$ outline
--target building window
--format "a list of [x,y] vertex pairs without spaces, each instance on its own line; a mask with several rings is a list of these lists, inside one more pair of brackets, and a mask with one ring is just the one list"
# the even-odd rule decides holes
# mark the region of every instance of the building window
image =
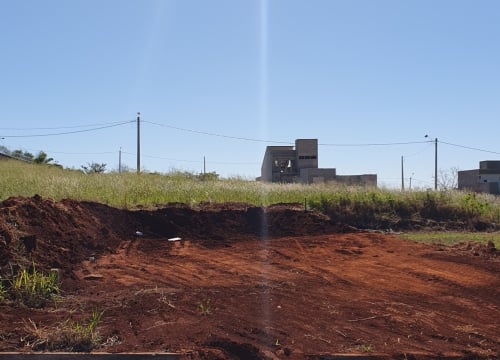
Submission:
[[305,156],[301,155],[303,156],[299,156],[299,159],[317,159],[317,156]]
[[288,169],[288,172],[292,167],[292,160],[288,159],[282,160],[284,159],[276,159],[273,164],[275,168],[280,169],[282,172]]

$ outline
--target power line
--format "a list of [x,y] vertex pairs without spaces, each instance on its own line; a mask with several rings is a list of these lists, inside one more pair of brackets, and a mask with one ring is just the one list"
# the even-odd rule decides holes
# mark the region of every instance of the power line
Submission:
[[427,146],[420,150],[418,150],[418,151],[408,155],[404,155],[404,159],[415,156],[425,151],[430,147],[434,145],[434,141],[426,141],[426,143],[430,143]]
[[277,141],[258,139],[242,137],[239,137],[208,132],[200,131],[189,129],[168,125],[147,121],[143,121],[143,123],[147,123],[163,127],[165,127],[181,131],[199,134],[218,137],[233,139],[240,140],[256,142],[271,143],[275,143],[291,145],[294,143],[282,141]]
[[[164,157],[152,155],[143,154],[142,156],[149,158],[164,160],[193,163],[203,163],[203,160],[192,160],[180,159]],[[260,163],[254,162],[225,162],[215,161],[211,161],[208,163],[215,164],[237,165],[253,165],[258,164]],[[136,154],[134,153],[127,152],[122,150],[122,154],[128,154],[126,155],[136,156]]]
[[[142,154],[142,156],[149,158],[151,158],[163,160],[168,160],[173,161],[184,162],[199,163],[203,161],[199,160],[201,161],[191,160],[187,160],[179,159],[164,157],[156,156],[152,155]],[[133,156],[137,156],[135,155],[137,154],[124,151],[122,151],[122,154],[132,155]]]
[[326,146],[349,147],[355,147],[376,146],[386,146],[405,145],[427,143],[430,141],[412,141],[408,142],[400,142],[378,143],[355,143],[347,144],[349,143],[344,144],[324,143],[320,143],[317,145]]
[[8,138],[21,138],[40,137],[55,136],[72,134],[79,133],[95,131],[119,126],[131,123],[131,122],[135,122],[135,120],[133,121],[129,121],[118,123],[116,123],[112,125],[102,126],[89,129],[84,129],[80,130],[63,132],[55,133],[37,134],[25,135],[1,135],[1,137]]
[[[48,130],[69,129],[75,128],[90,127],[100,126],[111,125],[116,125],[123,124],[123,122],[106,122],[104,123],[99,123],[80,125],[67,126],[51,127],[44,127],[22,128],[16,128],[0,127],[0,130],[21,131],[34,130]],[[134,120],[130,120],[130,122],[136,121]]]
[[497,152],[483,149],[472,147],[461,145],[445,142],[440,140],[439,142],[443,144],[444,144],[461,148],[472,150],[489,153],[500,155],[500,152]]
[[[83,153],[79,152],[64,152],[58,151],[44,150],[44,152],[52,154],[74,155],[103,155],[112,154],[116,153],[114,151],[98,152],[88,152]],[[25,150],[32,151],[39,151],[37,150],[28,148],[28,149]]]
[[[69,129],[93,126],[93,128],[53,133],[22,135],[1,135],[0,138],[18,138],[41,137],[65,135],[95,131],[124,125],[133,123],[137,120],[129,120],[121,122],[101,123],[60,127],[21,128],[0,128],[4,130],[42,130]],[[191,133],[247,141],[293,145],[294,143],[290,142],[271,140],[234,136],[211,132],[201,131],[148,121],[141,122]],[[426,140],[424,141],[392,142],[378,143],[319,143],[320,146],[345,147],[393,146],[400,145],[425,144],[434,144],[436,140]],[[483,152],[500,155],[500,152],[492,151],[479,148],[440,141],[440,143],[465,149]],[[144,155],[145,157],[164,160],[193,163],[202,163],[202,160],[189,160],[172,158],[150,155]],[[212,161],[211,164],[244,165],[254,165],[258,162],[228,162]],[[115,152],[86,153],[56,152],[51,152],[56,153],[70,155],[98,155],[111,154]],[[428,149],[427,145],[425,148],[405,157],[414,156]],[[132,155],[137,155],[132,153],[124,152],[122,153]]]
[[[122,122],[96,123],[92,124],[54,127],[20,128],[14,128],[0,127],[0,130],[20,131],[33,130],[46,130],[69,129],[94,126],[94,128],[71,131],[67,131],[55,133],[20,135],[1,135],[0,137],[7,138],[17,138],[55,136],[95,131],[136,122],[136,120],[129,120]],[[143,120],[142,122],[186,132],[194,133],[203,135],[227,138],[231,139],[257,142],[293,145],[295,143],[284,141],[270,140],[242,137],[189,129],[176,126]],[[435,140],[428,140],[424,141],[393,142],[379,143],[317,143],[321,146],[348,147],[381,146],[387,146],[406,145],[428,143],[433,144]],[[439,141],[440,143],[461,148],[500,155],[500,152],[446,142],[444,141]],[[428,149],[426,148],[410,155],[404,157],[414,156]],[[163,159],[181,161],[190,161],[188,160],[181,160],[157,157]],[[58,152],[64,154],[87,154],[85,153],[70,153]],[[104,154],[113,152],[106,152],[102,153],[88,153],[89,155],[94,154]]]
[[[261,139],[242,137],[234,136],[216,133],[210,132],[201,131],[190,129],[164,124],[148,121],[143,121],[143,123],[147,123],[155,125],[162,127],[165,127],[181,131],[199,134],[211,136],[227,138],[239,140],[258,142],[267,143],[272,143],[292,145],[295,143],[291,142]],[[360,143],[344,144],[324,143],[320,143],[317,145],[324,146],[344,146],[348,147],[365,146],[382,146],[405,145],[427,143],[430,141],[412,141],[410,142],[401,142],[379,143]]]

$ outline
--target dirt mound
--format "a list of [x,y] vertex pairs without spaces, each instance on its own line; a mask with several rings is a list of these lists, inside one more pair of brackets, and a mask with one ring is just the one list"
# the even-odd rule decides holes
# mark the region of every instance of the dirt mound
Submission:
[[336,353],[374,355],[384,359],[445,359],[495,359],[500,353],[498,318],[500,311],[500,258],[495,247],[464,244],[455,247],[431,246],[406,242],[396,237],[374,232],[359,232],[346,226],[335,225],[324,215],[303,210],[302,206],[282,204],[266,208],[253,207],[243,204],[202,204],[194,209],[181,204],[170,204],[160,209],[127,211],[100,204],[67,200],[56,202],[36,196],[32,198],[13,198],[0,203],[0,264],[3,276],[12,271],[12,265],[27,266],[34,262],[42,269],[59,268],[62,273],[62,299],[41,309],[30,309],[12,301],[0,305],[0,351],[33,351],[33,326],[50,331],[69,320],[85,321],[96,308],[103,315],[98,327],[100,339],[99,352],[177,352],[190,359],[325,359]]
[[72,270],[73,266],[88,258],[105,253],[113,253],[123,240],[133,240],[138,234],[150,238],[169,238],[176,237],[187,238],[199,242],[205,246],[222,246],[229,241],[242,240],[249,237],[262,236],[267,238],[290,235],[322,234],[339,231],[340,227],[332,225],[327,216],[314,212],[306,212],[296,205],[277,205],[266,208],[253,207],[240,203],[214,204],[205,203],[196,208],[191,208],[184,204],[169,204],[162,208],[151,210],[123,210],[92,202],[80,202],[69,200],[58,202],[35,196],[31,198],[11,198],[0,204],[0,269],[4,270],[9,263],[25,265],[33,261],[44,269],[59,268],[67,272]]
[[[4,201],[0,206],[0,266],[4,270],[9,263],[24,265],[34,262],[45,270],[52,268],[59,268],[65,271],[71,271],[73,265],[78,263],[92,255],[113,252],[123,239],[133,234],[134,220],[127,212],[100,204],[87,202],[77,202],[69,200],[58,202],[35,196],[31,198],[12,198]],[[27,244],[26,239],[31,239]]]

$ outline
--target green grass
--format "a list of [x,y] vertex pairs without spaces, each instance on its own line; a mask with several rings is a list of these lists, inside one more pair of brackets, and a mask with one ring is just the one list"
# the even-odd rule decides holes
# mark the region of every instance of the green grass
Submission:
[[173,173],[165,175],[155,174],[141,174],[129,173],[91,174],[87,175],[79,171],[59,169],[55,167],[27,164],[15,161],[0,161],[0,200],[15,196],[31,197],[37,194],[43,197],[58,200],[69,198],[76,200],[94,201],[117,207],[128,208],[139,206],[153,206],[165,204],[171,202],[180,202],[192,205],[207,202],[221,203],[226,202],[244,202],[256,205],[267,205],[279,202],[298,202],[303,203],[305,196],[312,196],[314,192],[304,185],[297,185],[264,184],[239,179],[215,180],[203,181],[191,174],[181,173]]
[[68,170],[46,165],[39,165],[7,160],[0,163],[0,201],[15,196],[30,197],[36,194],[56,201],[67,198],[77,200],[93,201],[120,208],[151,207],[180,202],[190,205],[195,205],[205,202],[217,203],[236,202],[259,206],[265,206],[278,203],[296,203],[303,204],[307,201],[308,208],[318,210],[330,216],[334,222],[352,225],[361,228],[409,228],[415,224],[424,224],[428,219],[437,222],[454,222],[459,227],[468,227],[472,229],[479,229],[478,224],[485,229],[493,223],[500,224],[500,197],[484,194],[478,194],[456,191],[420,191],[402,192],[394,190],[345,186],[332,184],[269,184],[235,178],[218,180],[214,178],[205,181],[195,174],[176,172],[165,174],[140,174],[132,173],[86,174],[77,170]]
[[103,313],[98,311],[94,310],[87,321],[76,321],[68,320],[60,322],[56,327],[46,327],[38,325],[30,319],[25,322],[25,329],[28,334],[20,340],[28,347],[35,351],[57,351],[64,350],[74,352],[89,352],[100,345],[101,338],[97,330],[99,324]]
[[25,269],[21,270],[13,279],[11,288],[5,292],[10,292],[14,299],[30,307],[40,307],[44,306],[46,302],[52,299],[54,295],[58,294],[60,290],[58,276],[54,272],[47,274],[37,271],[33,264],[33,269],[29,271]]
[[490,241],[494,243],[496,249],[500,249],[500,232],[489,233],[475,232],[419,232],[417,233],[413,233],[401,234],[400,237],[404,239],[421,243],[432,244],[439,244],[452,246],[457,244],[470,242],[487,244]]

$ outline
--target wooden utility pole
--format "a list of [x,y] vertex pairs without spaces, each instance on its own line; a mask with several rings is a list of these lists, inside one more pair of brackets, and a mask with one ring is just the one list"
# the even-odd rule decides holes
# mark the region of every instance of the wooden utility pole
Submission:
[[405,157],[401,156],[401,191],[403,191],[405,190],[404,179],[404,158]]
[[120,175],[121,173],[121,148],[120,146],[119,155],[119,170],[118,168]]
[[434,189],[437,190],[438,188],[438,164],[438,140],[439,139],[435,138],[435,180]]
[[140,112],[138,112],[137,115],[137,174],[140,174],[140,133]]

